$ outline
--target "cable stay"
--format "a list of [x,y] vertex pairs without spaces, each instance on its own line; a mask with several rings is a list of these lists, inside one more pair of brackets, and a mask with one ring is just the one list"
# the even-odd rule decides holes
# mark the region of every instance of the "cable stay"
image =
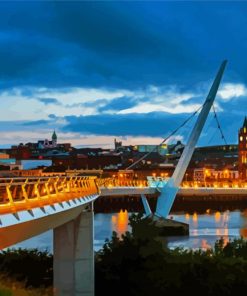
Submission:
[[[125,169],[123,170],[128,170],[132,168],[138,164],[140,162],[146,158],[152,153],[156,151],[157,147],[159,147],[163,144],[170,138],[175,134],[191,120],[203,107],[205,103],[201,106],[179,126],[165,138],[164,139],[162,142],[157,145],[150,151],[144,155],[142,157],[132,164]],[[227,144],[227,142],[220,124],[216,111],[214,105],[212,107],[214,114],[214,116],[212,120],[211,120],[212,122],[214,118],[215,119],[217,124],[217,128],[219,129],[221,136],[226,146]]]
[[227,144],[227,142],[222,129],[217,115],[216,110],[213,104],[212,108],[214,113],[214,117],[216,121],[217,125],[218,130],[219,129],[221,136],[221,137],[224,142],[226,146]]
[[132,168],[138,164],[140,162],[146,158],[158,148],[156,147],[160,147],[163,144],[170,138],[175,134],[191,120],[203,107],[205,103],[202,105],[187,118],[183,123],[170,133],[167,137],[162,140],[162,142],[157,145],[150,151],[144,155],[142,157],[132,164],[125,169],[123,170],[128,170]]

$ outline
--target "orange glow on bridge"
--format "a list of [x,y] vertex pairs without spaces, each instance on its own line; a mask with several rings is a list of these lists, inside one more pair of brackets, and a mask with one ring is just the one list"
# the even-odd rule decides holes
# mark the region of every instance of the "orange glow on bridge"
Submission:
[[62,202],[72,200],[76,198],[82,198],[94,194],[98,194],[99,190],[96,181],[96,177],[80,177],[77,176],[73,177],[38,177],[24,178],[0,179],[0,214],[16,213],[16,212],[24,210],[31,210],[31,209]]

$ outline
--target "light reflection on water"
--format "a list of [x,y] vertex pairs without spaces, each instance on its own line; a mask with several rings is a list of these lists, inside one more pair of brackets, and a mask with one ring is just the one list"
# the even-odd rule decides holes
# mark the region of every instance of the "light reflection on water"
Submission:
[[[215,241],[222,237],[225,244],[231,239],[242,236],[242,237],[247,238],[247,210],[243,211],[235,211],[213,212],[209,209],[203,214],[199,214],[195,212],[193,214],[185,213],[174,214],[170,217],[175,220],[187,223],[190,225],[190,236],[172,237],[168,237],[169,247],[173,248],[177,247],[181,247],[197,249],[198,248],[207,249],[214,246]],[[112,231],[116,231],[120,235],[129,230],[131,230],[128,221],[129,213],[126,211],[120,211],[119,213],[107,214],[95,214],[95,240],[94,244],[95,250],[99,250],[104,243],[105,239],[111,237]],[[52,230],[41,235],[16,245],[21,247],[32,248],[37,247],[40,249],[46,249],[52,252]]]
[[112,231],[116,231],[120,236],[125,233],[128,229],[128,219],[129,215],[126,209],[125,211],[120,210],[120,212],[115,214],[112,214]]
[[247,237],[247,211],[239,212],[241,211],[236,211],[212,212],[208,209],[205,214],[198,214],[194,213],[192,216],[187,213],[184,214],[172,215],[172,218],[175,220],[187,223],[190,225],[190,237],[172,237],[168,239],[170,248],[180,247],[191,248],[195,249],[199,248],[206,249],[213,247],[216,240],[222,238],[225,244],[231,239],[239,237]]

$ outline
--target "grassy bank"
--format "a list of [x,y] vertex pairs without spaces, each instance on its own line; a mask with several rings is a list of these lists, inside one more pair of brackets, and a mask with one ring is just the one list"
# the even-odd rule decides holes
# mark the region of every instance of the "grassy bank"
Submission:
[[52,287],[48,288],[28,288],[20,282],[16,281],[12,279],[9,279],[5,276],[1,277],[0,278],[0,296],[52,296],[53,294]]

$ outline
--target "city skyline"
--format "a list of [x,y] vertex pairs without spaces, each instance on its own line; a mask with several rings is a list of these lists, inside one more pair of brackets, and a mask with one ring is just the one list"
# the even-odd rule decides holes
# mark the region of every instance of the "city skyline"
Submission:
[[[219,118],[228,143],[237,143],[237,131],[241,127],[245,114],[247,91],[246,71],[247,65],[245,54],[247,47],[246,31],[246,7],[245,3],[217,2],[126,2],[76,2],[72,3],[58,2],[29,2],[15,3],[15,10],[12,3],[2,2],[0,6],[3,15],[0,21],[0,55],[1,67],[0,76],[1,94],[0,126],[1,147],[50,137],[52,131],[56,129],[60,142],[70,142],[74,145],[112,147],[114,138],[122,140],[124,144],[157,144],[201,105],[222,60],[226,58],[229,62],[215,102]],[[224,144],[211,113],[198,145]],[[174,138],[186,142],[186,135],[191,128],[192,123]]]

